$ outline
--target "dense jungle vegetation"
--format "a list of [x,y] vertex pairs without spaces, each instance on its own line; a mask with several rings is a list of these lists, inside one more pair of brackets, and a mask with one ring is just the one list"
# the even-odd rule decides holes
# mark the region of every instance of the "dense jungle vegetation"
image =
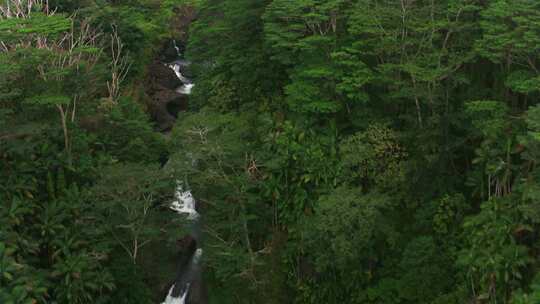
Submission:
[[[0,303],[160,303],[175,276],[176,242],[182,236],[184,219],[168,210],[176,179],[187,179],[204,215],[204,279],[211,303],[290,303],[443,304],[483,303],[540,304],[540,1],[527,0],[49,0],[0,0]],[[184,46],[195,83],[188,110],[180,113],[170,134],[158,132],[147,105],[144,89],[148,65],[158,56],[162,43],[174,39],[179,30],[173,21],[187,6],[197,13]]]

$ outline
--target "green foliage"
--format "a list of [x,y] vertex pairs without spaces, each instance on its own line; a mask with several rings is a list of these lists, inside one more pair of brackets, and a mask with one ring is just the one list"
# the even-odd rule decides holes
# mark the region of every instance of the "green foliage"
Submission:
[[439,296],[447,291],[451,290],[454,283],[452,269],[452,265],[450,257],[445,253],[440,251],[433,238],[426,236],[421,236],[408,243],[403,254],[402,259],[399,265],[402,272],[401,278],[398,286],[398,293],[405,301],[418,302],[431,302]]
[[461,231],[461,224],[466,214],[470,211],[470,207],[467,203],[464,197],[460,193],[455,195],[446,195],[438,201],[437,211],[433,217],[433,230],[441,237],[446,238],[453,237],[458,238]]
[[122,98],[117,105],[104,113],[104,118],[103,126],[98,130],[100,137],[101,148],[106,151],[120,161],[152,163],[160,161],[166,154],[166,145],[164,139],[158,134],[154,132],[148,116],[143,110],[140,105],[130,98]]
[[33,269],[16,261],[16,248],[10,247],[5,243],[0,240],[0,254],[1,264],[0,271],[2,275],[1,282],[0,298],[3,303],[31,303],[37,299],[44,302],[45,300],[47,289],[44,285],[43,278],[36,276],[36,274],[31,272]]
[[[249,200],[260,211],[247,227],[252,244],[266,242],[269,237],[259,232],[271,227],[272,238],[285,231],[288,245],[271,255],[280,256],[288,287],[295,291],[291,303],[463,303],[467,302],[508,303],[518,289],[526,290],[537,264],[528,256],[537,247],[538,147],[537,103],[538,97],[538,4],[533,1],[403,1],[341,0],[259,1],[206,0],[199,3],[199,17],[192,28],[188,52],[195,63],[195,113],[182,117],[187,122],[174,132],[176,147],[198,157],[197,169],[182,169],[198,196],[212,198],[206,215],[208,222],[225,222],[241,231],[242,208],[233,209],[229,202],[244,199],[243,192],[231,191],[240,185],[258,197]],[[238,178],[245,157],[257,159],[257,183]],[[221,245],[221,252],[234,252],[226,264],[237,271],[246,251],[232,251]],[[212,132],[224,140],[217,149],[209,138]],[[216,280],[227,281],[224,277],[233,274],[216,268]],[[273,277],[269,275],[242,278],[246,283]],[[244,135],[231,138],[229,126]],[[185,141],[203,134],[206,141]],[[264,302],[264,297],[253,296],[253,301]],[[218,164],[230,165],[215,170]]]
[[[204,86],[205,90],[194,89],[194,94],[191,98],[198,108],[208,105],[207,100],[216,100],[215,104],[223,109],[239,109],[242,103],[250,102],[257,98],[274,95],[280,87],[274,80],[285,75],[281,75],[281,69],[267,63],[268,55],[262,40],[262,23],[261,16],[269,0],[258,1],[244,0],[237,1],[202,1],[198,6],[198,18],[190,27],[190,36],[186,56],[193,62],[192,69],[197,75],[196,81]],[[225,36],[228,43],[222,43]]]
[[497,136],[504,132],[506,121],[506,117],[508,110],[505,104],[497,101],[474,101],[466,104],[465,111],[472,123],[475,129],[487,138],[492,138]]
[[304,231],[308,250],[314,257],[314,263],[319,271],[324,272],[334,267],[344,271],[348,270],[351,264],[357,264],[358,260],[369,258],[376,239],[383,237],[375,233],[381,223],[382,211],[390,207],[388,199],[381,195],[376,194],[368,195],[363,195],[358,191],[338,187],[331,195],[321,197],[317,207],[314,211],[315,215],[310,219]]
[[326,3],[317,1],[273,1],[268,7],[264,15],[265,27],[265,36],[267,43],[274,51],[273,58],[290,67],[289,71],[290,83],[284,87],[287,102],[292,111],[312,113],[336,113],[343,107],[336,95],[335,75],[336,72],[332,54],[336,51],[336,45],[338,41],[338,32],[342,30],[341,20],[337,19],[336,11],[340,10],[347,3],[343,1],[331,1]]
[[526,120],[528,131],[524,139],[524,144],[528,147],[528,151],[529,155],[526,157],[531,160],[534,160],[537,154],[535,154],[538,150],[538,144],[540,141],[540,105],[535,106],[530,108],[527,112],[527,116]]
[[515,294],[512,298],[511,302],[509,303],[516,304],[528,304],[537,303],[540,299],[540,291],[539,278],[537,274],[533,280],[530,285],[530,292],[526,292],[520,291]]
[[464,232],[467,245],[459,254],[458,265],[465,269],[466,278],[472,289],[473,294],[477,295],[478,299],[486,299],[491,301],[506,300],[510,289],[518,286],[523,277],[524,271],[531,260],[528,256],[526,247],[517,243],[513,236],[514,231],[520,223],[519,214],[512,205],[510,200],[501,199],[488,201],[482,204],[482,208],[479,214],[471,217],[464,222]]
[[92,195],[96,201],[94,207],[102,216],[100,224],[110,235],[116,246],[120,247],[127,253],[133,264],[137,264],[137,259],[142,248],[150,243],[159,233],[159,227],[155,227],[151,219],[157,216],[156,202],[164,198],[162,193],[164,189],[170,189],[171,183],[166,182],[162,174],[157,167],[126,163],[121,165],[114,165],[103,170],[100,180],[92,190]]
[[375,187],[382,189],[395,189],[397,185],[403,181],[405,169],[403,163],[407,156],[405,151],[398,141],[397,134],[392,130],[381,125],[372,125],[364,132],[359,132],[346,138],[341,144],[340,151],[342,156],[342,160],[341,164],[346,168],[346,176],[355,178],[355,181],[361,185],[366,192]]
[[[142,241],[136,248],[141,249],[149,239],[155,237],[163,226],[156,218],[163,195],[161,189],[172,184],[164,182],[158,165],[166,156],[166,146],[161,134],[156,134],[137,100],[125,97],[112,108],[103,109],[102,104],[111,72],[108,58],[110,42],[102,32],[111,28],[98,24],[105,8],[114,5],[103,1],[63,1],[57,11],[53,6],[55,1],[49,1],[50,11],[32,1],[20,1],[18,14],[16,1],[9,0],[0,3],[0,203],[0,303],[120,303],[119,297],[138,303],[150,303],[155,291],[151,289],[145,268],[132,266],[135,259],[126,255],[121,246],[127,242]],[[123,16],[130,22],[137,22],[141,16],[150,24],[140,24],[145,35],[154,36],[159,23],[168,23],[178,2],[166,0],[162,6],[151,1],[143,1],[151,15],[135,13],[138,3],[123,3],[129,14]],[[150,55],[154,48],[146,45],[130,45]],[[147,45],[164,36],[146,40]],[[130,273],[129,284],[120,280],[126,280]]]
[[[12,202],[1,212],[3,231],[0,239],[4,266],[2,274],[10,291],[7,295],[1,294],[7,303],[17,303],[26,301],[44,303],[53,298],[61,302],[86,303],[93,299],[106,299],[106,295],[114,286],[112,278],[102,263],[102,257],[106,255],[109,249],[99,241],[104,232],[92,226],[93,219],[88,214],[90,210],[77,186],[72,183],[69,187],[64,180],[63,170],[59,170],[57,175],[42,167],[41,171],[32,171],[7,180],[2,186],[12,190],[11,194],[2,195],[3,202]],[[9,149],[7,154],[9,158],[16,157],[19,151]],[[43,180],[48,180],[49,193],[44,189],[45,185],[39,182],[40,175]],[[38,175],[33,177],[27,173]],[[24,165],[23,161],[18,163]]]
[[326,190],[326,186],[335,184],[339,168],[336,167],[334,162],[337,152],[335,146],[336,139],[330,131],[319,137],[314,130],[304,129],[302,125],[295,125],[288,120],[276,126],[274,136],[269,143],[269,153],[275,156],[269,164],[268,170],[272,175],[267,185],[267,191],[278,204],[279,219],[285,223],[294,223],[312,210],[317,196]]
[[250,138],[250,117],[237,117],[227,114],[220,114],[206,109],[200,113],[182,117],[176,127],[174,137],[178,141],[174,143],[175,153],[169,164],[178,179],[186,182],[191,187],[198,189],[197,199],[209,205],[205,215],[213,219],[208,224],[209,236],[207,242],[208,250],[205,250],[205,258],[209,266],[215,270],[215,275],[221,280],[253,271],[258,258],[254,253],[256,245],[251,243],[252,234],[265,233],[266,227],[248,229],[261,221],[260,217],[266,217],[268,212],[259,208],[259,201],[255,188],[258,183],[258,173],[255,167],[250,171],[249,166],[260,166],[260,159],[255,155],[250,154],[250,147],[242,144]]
[[[540,105],[540,19],[538,1],[516,0],[377,1],[373,0],[229,0],[165,1],[143,0],[98,1],[72,0],[48,2],[59,7],[54,16],[37,6],[26,18],[0,17],[0,221],[0,303],[152,303],[174,274],[162,274],[166,253],[183,233],[184,218],[165,212],[175,181],[191,189],[198,201],[203,222],[204,263],[212,301],[219,303],[360,303],[387,304],[538,303],[538,230],[540,226]],[[136,95],[122,96],[115,103],[106,102],[106,84],[111,75],[108,34],[113,24],[132,58],[137,58],[130,73],[131,86],[136,86],[156,51],[176,30],[170,26],[179,5],[190,2],[198,15],[191,26],[186,52],[196,84],[190,103],[191,112],[181,113],[170,137],[155,133]],[[103,34],[73,46],[68,37],[81,37],[87,28]]]
[[[13,41],[31,39],[36,36],[42,36],[51,39],[57,38],[59,36],[70,28],[71,24],[70,20],[65,15],[59,14],[52,16],[48,16],[42,13],[34,11],[31,18],[9,18],[0,20],[0,39],[8,42]],[[36,10],[40,8],[35,8]]]
[[126,264],[124,261],[125,254],[113,254],[110,264],[110,270],[112,275],[117,283],[117,288],[111,296],[111,302],[125,304],[134,303],[147,304],[152,303],[152,291],[144,281],[144,276],[141,268],[131,264]]

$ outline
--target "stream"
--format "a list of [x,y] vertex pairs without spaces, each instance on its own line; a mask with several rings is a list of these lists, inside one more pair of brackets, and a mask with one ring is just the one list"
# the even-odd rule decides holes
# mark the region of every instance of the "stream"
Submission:
[[[162,304],[184,304],[188,303],[189,296],[192,289],[192,284],[198,280],[200,281],[201,272],[200,267],[200,260],[204,251],[200,246],[200,225],[199,220],[200,216],[196,209],[196,201],[188,187],[178,180],[175,192],[175,198],[168,208],[182,216],[186,216],[190,224],[190,236],[195,240],[196,248],[193,252],[187,264],[182,266],[176,278],[174,283],[170,288],[167,296]],[[175,90],[180,94],[189,95],[194,85],[191,79],[183,75],[183,71],[188,67],[190,63],[184,59],[175,41],[173,41],[178,57],[175,61],[164,64],[173,70],[178,78],[183,84]]]

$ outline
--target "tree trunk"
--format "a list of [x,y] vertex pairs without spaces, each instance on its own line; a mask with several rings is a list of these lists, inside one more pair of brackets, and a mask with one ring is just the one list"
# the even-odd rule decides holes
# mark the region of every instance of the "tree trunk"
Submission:
[[68,162],[71,167],[72,162],[71,155],[69,140],[69,136],[66,118],[66,113],[61,105],[57,105],[57,108],[60,114],[61,118],[61,122],[64,136],[64,140],[65,150],[68,156]]

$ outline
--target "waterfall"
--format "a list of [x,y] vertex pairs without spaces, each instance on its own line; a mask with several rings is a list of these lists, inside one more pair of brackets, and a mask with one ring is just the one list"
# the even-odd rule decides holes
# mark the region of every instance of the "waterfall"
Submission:
[[181,54],[180,49],[177,45],[176,40],[173,40],[173,45],[177,53],[178,57],[181,57]]
[[174,211],[180,214],[188,214],[188,219],[193,220],[197,219],[199,215],[196,209],[196,204],[192,194],[189,190],[185,191],[181,183],[177,181],[177,188],[175,194],[175,200],[171,204],[169,208]]
[[178,93],[187,95],[191,94],[192,89],[194,86],[195,85],[191,83],[189,84],[185,84],[184,86],[180,87],[176,90]]
[[[189,294],[191,285],[194,280],[200,272],[199,265],[203,252],[202,248],[197,248],[193,254],[189,263],[186,269],[182,269],[182,273],[180,273],[175,283],[171,287],[165,301],[161,304],[185,304]],[[175,193],[175,198],[169,207],[172,210],[181,215],[187,215],[187,219],[193,223],[193,230],[198,230],[196,223],[199,221],[199,214],[196,209],[196,202],[190,190],[185,189],[184,184],[177,180],[177,187]],[[199,241],[198,239],[199,231],[191,231],[192,236],[196,241],[199,247]]]
[[187,61],[182,59],[182,55],[179,48],[174,40],[174,46],[177,51],[179,59],[171,63],[165,65],[173,70],[178,78],[182,83],[182,85],[176,89],[176,93],[177,92],[181,94],[187,95],[191,94],[191,91],[194,86],[192,80],[187,77],[182,73],[182,69],[186,68],[191,64]]
[[179,297],[176,298],[172,296],[173,290],[175,287],[175,285],[171,286],[171,287],[168,294],[166,299],[165,300],[162,304],[185,304],[185,303],[189,289],[189,285],[191,284],[186,284],[187,287],[183,294]]

